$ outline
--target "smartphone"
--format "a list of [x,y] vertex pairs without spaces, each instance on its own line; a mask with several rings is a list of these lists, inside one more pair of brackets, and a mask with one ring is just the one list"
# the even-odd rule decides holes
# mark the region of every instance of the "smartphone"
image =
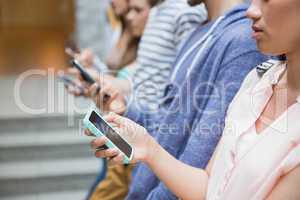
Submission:
[[[94,84],[95,82],[95,81],[85,69],[79,62],[79,61],[75,59],[73,60],[72,60],[71,64],[80,71],[80,73],[84,80],[90,84]],[[106,102],[111,98],[111,96],[107,94],[104,94],[103,101]],[[102,89],[99,87],[97,92],[98,94],[100,90]]]
[[129,164],[132,159],[133,155],[133,149],[131,145],[115,130],[110,125],[110,124],[106,122],[96,110],[92,109],[91,109],[85,117],[83,121],[85,127],[91,131],[96,137],[105,136],[108,140],[107,144],[105,145],[109,148],[115,148],[117,149],[124,154],[124,158],[123,163],[125,164]]
[[68,86],[66,87],[71,86],[77,88],[82,92],[84,91],[84,88],[76,84],[73,80],[73,79],[68,76],[61,74],[58,75],[59,80],[65,84],[65,86]]
[[80,73],[83,79],[90,84],[91,84],[91,85],[95,83],[95,81],[91,76],[80,63],[78,60],[75,59],[71,61],[71,65],[79,70]]

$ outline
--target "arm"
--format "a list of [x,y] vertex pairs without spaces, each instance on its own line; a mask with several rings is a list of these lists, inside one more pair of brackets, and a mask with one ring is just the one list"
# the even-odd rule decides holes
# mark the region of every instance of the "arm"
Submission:
[[266,200],[279,200],[286,199],[295,200],[300,199],[300,192],[299,188],[300,182],[300,166],[299,166],[286,175],[280,178],[279,182],[271,192],[269,196]]
[[[205,199],[206,191],[208,180],[208,174],[206,171],[189,166],[177,160],[161,147],[146,131],[143,127],[137,125],[130,120],[113,114],[110,114],[104,118],[110,123],[114,123],[117,127],[117,131],[134,147],[134,156],[132,161],[133,163],[141,161],[147,164],[168,187],[179,197],[183,199]],[[123,157],[121,153],[113,149],[95,152],[97,157],[116,157],[111,161],[118,164],[122,163]],[[106,143],[106,138],[100,137],[102,138],[95,139],[92,143],[92,147],[96,148]]]
[[[155,200],[159,199],[170,200],[176,200],[179,198],[173,194],[177,194],[171,190],[171,192],[168,185],[164,183],[160,183],[147,197],[147,200]],[[216,154],[218,151],[219,147],[217,147],[215,151],[206,168],[206,170],[208,177],[210,176],[212,167],[216,156]],[[195,185],[195,187],[199,190],[204,189],[199,185]],[[194,169],[198,169],[190,166],[189,166],[190,167]],[[190,184],[192,180],[193,179],[191,179]],[[202,171],[201,168],[200,171]],[[196,181],[195,184],[197,184]],[[208,189],[204,190],[207,191],[207,190]]]
[[[183,162],[190,165],[201,168],[205,168],[222,134],[224,125],[225,117],[228,107],[239,88],[245,77],[251,69],[264,60],[262,56],[257,52],[249,52],[249,53],[240,55],[234,58],[229,62],[224,64],[221,71],[218,75],[214,84],[213,90],[210,94],[207,101],[207,96],[205,96],[198,94],[199,98],[194,98],[197,103],[207,102],[205,107],[196,106],[201,108],[197,115],[198,120],[193,128],[188,141],[179,159]],[[168,188],[164,184],[160,183],[156,188],[154,188],[148,196],[147,200],[166,199],[171,200],[175,200],[176,198]]]
[[136,58],[137,45],[138,43],[136,39],[132,37],[131,33],[130,32],[128,28],[124,30],[117,43],[112,49],[107,58],[106,61],[107,66],[112,70],[118,70],[125,66],[126,65],[134,61]]
[[154,156],[153,154],[152,158],[145,161],[150,167],[153,171],[159,178],[174,194],[181,199],[190,200],[194,199],[197,200],[201,199],[205,199],[209,177],[207,171],[187,165],[179,161],[172,156],[160,146],[157,144],[157,152]]

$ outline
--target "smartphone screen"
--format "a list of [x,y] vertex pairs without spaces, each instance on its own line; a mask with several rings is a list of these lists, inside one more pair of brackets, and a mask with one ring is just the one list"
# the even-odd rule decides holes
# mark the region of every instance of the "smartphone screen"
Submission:
[[95,82],[95,81],[82,65],[80,63],[78,60],[74,59],[75,60],[72,60],[71,64],[76,68],[78,69],[81,74],[82,78],[90,84],[94,84]]
[[132,149],[130,145],[115,131],[94,111],[93,111],[89,119],[92,124],[99,130],[114,144],[129,158],[130,158],[132,153]]

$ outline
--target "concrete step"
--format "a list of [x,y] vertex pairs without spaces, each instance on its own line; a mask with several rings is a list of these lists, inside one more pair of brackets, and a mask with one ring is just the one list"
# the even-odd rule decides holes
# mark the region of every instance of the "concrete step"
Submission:
[[89,188],[102,168],[100,160],[92,157],[88,158],[72,159],[72,158],[55,160],[20,162],[7,162],[0,165],[0,196],[15,196],[27,194],[40,194],[52,192],[57,192],[73,190],[84,190],[88,191]]
[[12,132],[29,133],[33,131],[38,131],[53,130],[51,131],[66,129],[70,128],[77,129],[83,124],[81,122],[84,117],[84,115],[76,115],[72,116],[62,115],[48,115],[44,116],[37,116],[19,117],[0,119],[0,137],[2,133]]
[[90,140],[90,138],[84,135],[82,131],[77,129],[66,129],[68,130],[63,130],[59,131],[55,130],[45,130],[42,132],[36,131],[28,133],[27,134],[15,132],[9,133],[1,133],[0,138],[1,138],[0,143],[0,148],[22,148],[26,147],[45,146],[45,145],[52,146],[64,145],[73,144],[77,144],[88,143]]
[[41,161],[49,159],[90,157],[94,154],[90,147],[89,143],[93,138],[85,136],[82,132],[76,129],[66,129],[68,130],[56,131],[51,131],[23,133],[4,133],[0,134],[0,162],[4,162],[32,160],[41,160]]
[[42,161],[47,160],[67,158],[81,158],[93,156],[94,153],[89,146],[91,146],[87,143],[81,143],[83,144],[78,143],[78,144],[55,145],[33,146],[29,147],[11,148],[0,148],[0,163],[6,162],[21,161],[34,161],[38,160]]
[[0,180],[7,180],[11,179],[15,180],[20,179],[36,178],[43,177],[59,176],[63,176],[71,174],[75,175],[78,174],[88,174],[97,172],[99,169],[99,160],[91,156],[90,158],[86,158],[74,159],[70,158],[68,159],[50,160],[42,161],[20,162],[8,162],[0,164]]
[[[39,199],[43,200],[58,199],[83,199],[100,171],[102,167],[100,159],[96,159],[89,145],[90,138],[83,135],[81,129],[81,121],[91,104],[89,100],[82,98],[75,98],[67,94],[62,83],[56,80],[33,77],[24,81],[17,96],[15,92],[16,76],[6,80],[0,79],[1,102],[0,125],[0,199],[15,200],[35,200]],[[32,109],[47,109],[41,115],[34,112],[29,112],[22,104]],[[21,103],[17,101],[18,94],[21,100]]]
[[26,195],[1,197],[1,200],[66,200],[70,199],[75,200],[82,200],[86,197],[87,193],[87,191],[85,190],[77,190],[73,191],[66,191],[58,192],[46,193],[36,194]]

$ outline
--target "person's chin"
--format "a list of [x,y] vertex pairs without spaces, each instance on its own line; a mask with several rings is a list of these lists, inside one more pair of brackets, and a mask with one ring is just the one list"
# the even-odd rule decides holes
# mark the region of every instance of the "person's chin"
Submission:
[[273,48],[269,45],[265,43],[262,41],[257,41],[257,47],[261,53],[269,55],[276,55],[279,54],[275,52]]
[[139,31],[132,31],[132,35],[135,37],[140,37],[141,35]]

